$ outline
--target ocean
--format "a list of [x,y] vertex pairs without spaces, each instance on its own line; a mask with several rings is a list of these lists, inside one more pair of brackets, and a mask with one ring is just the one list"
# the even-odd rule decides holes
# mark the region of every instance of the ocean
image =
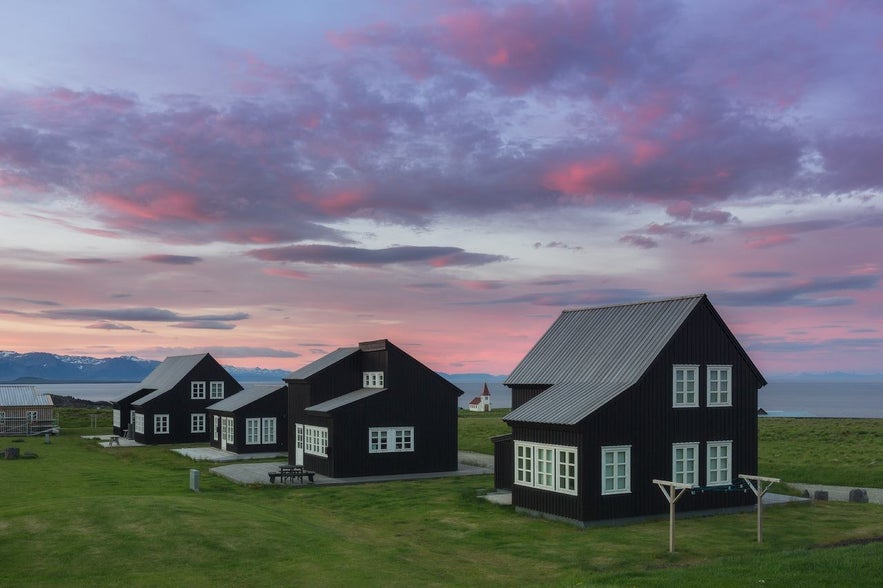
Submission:
[[[883,418],[883,382],[771,382],[759,391],[758,406],[766,411],[769,416],[824,417]],[[67,396],[96,401],[112,401],[135,389],[138,383],[94,383],[38,384],[39,392]],[[509,389],[501,383],[488,382],[493,408],[508,408],[512,405]],[[471,400],[482,392],[484,382],[457,383],[464,393],[459,400],[459,407],[466,408]]]

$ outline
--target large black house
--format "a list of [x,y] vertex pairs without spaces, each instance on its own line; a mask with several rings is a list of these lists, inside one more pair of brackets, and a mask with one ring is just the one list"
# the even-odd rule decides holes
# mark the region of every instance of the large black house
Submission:
[[332,478],[457,470],[457,399],[464,392],[388,341],[361,342],[357,347],[341,348],[290,374],[287,378],[289,402],[289,462]]
[[114,431],[121,435],[120,429],[132,428],[134,432],[131,436],[137,442],[151,444],[209,442],[209,428],[206,407],[242,390],[242,386],[208,353],[203,354],[167,357],[133,391],[114,403]]
[[642,517],[668,512],[669,504],[652,479],[670,480],[696,486],[699,491],[678,502],[678,511],[745,506],[756,501],[754,494],[737,489],[739,474],[757,474],[757,390],[767,383],[704,294],[656,301],[564,311],[504,382],[512,391],[512,411],[503,419],[511,428],[511,434],[495,438],[496,487],[512,489],[512,502],[518,509],[583,523],[600,520]]

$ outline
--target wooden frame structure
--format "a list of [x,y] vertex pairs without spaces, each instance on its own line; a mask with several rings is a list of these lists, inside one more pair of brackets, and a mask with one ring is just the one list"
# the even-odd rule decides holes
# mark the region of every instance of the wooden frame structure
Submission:
[[782,481],[778,478],[767,477],[755,475],[740,474],[739,478],[744,479],[751,489],[755,494],[757,498],[757,539],[758,543],[763,543],[762,504],[762,497],[773,485]]
[[670,504],[669,515],[669,552],[673,554],[675,547],[674,525],[675,519],[675,505],[685,492],[694,488],[694,485],[665,480],[654,479],[653,483],[657,485]]

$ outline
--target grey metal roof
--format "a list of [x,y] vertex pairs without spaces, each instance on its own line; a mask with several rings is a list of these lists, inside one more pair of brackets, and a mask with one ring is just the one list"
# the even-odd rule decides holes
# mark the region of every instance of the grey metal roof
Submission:
[[143,380],[129,394],[145,389],[153,389],[154,391],[133,402],[133,406],[140,406],[160,396],[172,388],[186,376],[201,361],[210,354],[204,353],[200,354],[168,357],[161,363]]
[[336,363],[342,359],[351,355],[359,351],[359,347],[352,347],[350,348],[340,348],[287,375],[285,379],[300,380],[305,379]]
[[207,407],[207,410],[211,410],[225,412],[232,412],[249,404],[276,392],[288,388],[285,384],[258,384],[252,385],[233,395]]
[[507,378],[505,385],[547,385],[551,387],[504,417],[505,421],[575,424],[636,382],[646,370],[705,295],[698,295],[655,301],[564,311]]
[[304,410],[309,411],[326,413],[341,407],[361,400],[386,390],[386,388],[362,388],[321,403],[308,407]]
[[49,394],[40,394],[35,386],[31,385],[0,385],[0,407],[23,406],[52,406],[53,402]]

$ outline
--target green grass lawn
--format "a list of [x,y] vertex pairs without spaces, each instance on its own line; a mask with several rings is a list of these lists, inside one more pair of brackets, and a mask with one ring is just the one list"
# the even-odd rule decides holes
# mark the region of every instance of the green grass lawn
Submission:
[[[326,586],[703,585],[731,586],[762,583],[780,585],[878,585],[883,570],[883,507],[869,504],[825,503],[771,508],[765,511],[765,543],[756,544],[754,513],[686,519],[677,521],[678,553],[667,553],[667,521],[581,530],[566,524],[532,518],[476,498],[493,486],[492,476],[469,477],[337,487],[238,486],[208,472],[212,464],[192,461],[169,451],[170,446],[105,449],[78,436],[95,432],[86,428],[65,430],[47,446],[42,438],[0,439],[0,444],[38,453],[38,459],[0,460],[0,586],[198,586],[309,585]],[[462,417],[459,425],[483,434],[505,432],[495,415]],[[189,469],[201,470],[201,493],[188,491]]]

